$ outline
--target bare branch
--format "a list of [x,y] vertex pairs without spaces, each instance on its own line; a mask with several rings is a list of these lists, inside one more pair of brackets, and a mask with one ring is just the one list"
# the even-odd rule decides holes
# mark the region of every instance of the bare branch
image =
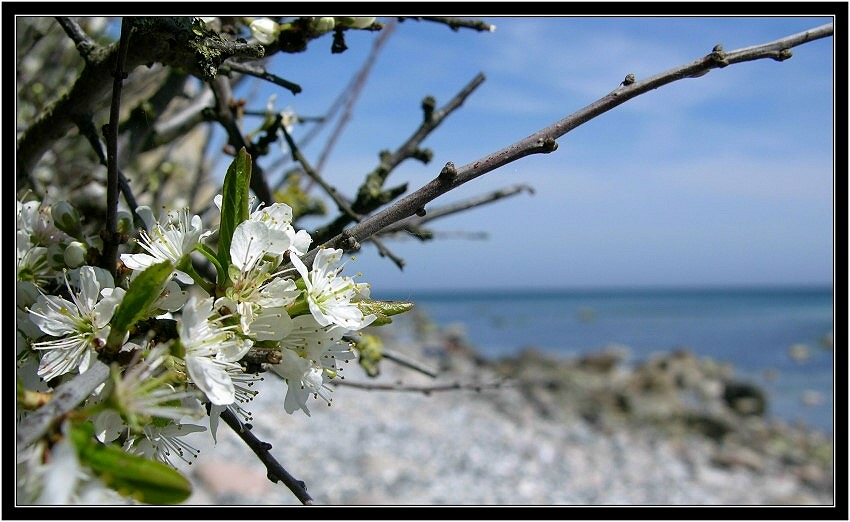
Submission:
[[310,267],[319,247],[337,246],[343,248],[353,243],[361,242],[389,226],[422,210],[427,203],[467,182],[528,155],[540,153],[550,153],[557,149],[556,139],[592,119],[642,94],[679,80],[701,76],[712,69],[724,67],[730,64],[767,58],[778,59],[790,56],[789,48],[832,35],[833,25],[827,24],[822,26],[771,42],[726,53],[716,47],[709,55],[641,81],[635,81],[632,75],[611,93],[555,123],[515,143],[459,168],[450,162],[446,164],[438,177],[393,205],[367,218],[307,253],[301,261]]
[[395,24],[390,23],[381,31],[373,44],[372,48],[365,62],[351,82],[350,88],[346,89],[348,94],[346,103],[340,118],[327,141],[324,148],[320,154],[317,162],[316,171],[321,172],[327,159],[334,147],[337,139],[342,132],[350,117],[353,108],[364,86],[379,53],[388,39],[395,29]]
[[[460,107],[467,98],[486,78],[480,73],[444,106],[438,110],[434,110],[436,101],[428,96],[423,102],[424,119],[421,125],[407,141],[393,153],[381,153],[381,164],[369,175],[359,189],[357,199],[350,205],[356,213],[366,214],[389,202],[392,198],[396,197],[406,190],[406,186],[384,191],[380,189],[389,175],[400,163],[409,158],[419,159],[426,163],[430,160],[430,154],[426,154],[419,148],[421,143],[447,116]],[[312,235],[318,244],[338,233],[353,220],[344,215]]]
[[290,91],[294,94],[300,93],[302,89],[299,85],[279,77],[267,71],[263,66],[256,64],[245,63],[233,61],[227,61],[219,67],[219,72],[228,74],[232,71],[256,77],[273,83]]
[[380,256],[389,258],[399,269],[399,270],[403,270],[406,263],[403,258],[401,258],[396,255],[384,244],[382,240],[375,236],[370,237],[366,240],[373,243],[377,248]]
[[[424,20],[444,24],[454,31],[458,31],[459,28],[469,28],[481,32],[493,32],[496,28],[495,26],[486,22],[480,20],[446,17],[408,17],[415,20]],[[398,21],[403,21],[407,17],[400,17]]]
[[382,235],[396,233],[405,230],[409,230],[417,228],[430,221],[453,214],[461,212],[515,195],[525,191],[531,194],[535,193],[533,188],[525,184],[520,184],[499,190],[480,196],[468,199],[452,204],[428,210],[426,214],[411,216],[385,228],[381,232]]
[[[101,165],[108,167],[107,159],[99,135],[93,122],[90,117],[86,118],[81,115],[76,119],[76,123],[81,134],[86,137],[94,151]],[[143,221],[137,213],[138,204],[128,181],[119,168],[117,175],[120,190],[132,214],[137,225],[142,225]]]
[[389,360],[413,370],[417,371],[433,378],[437,378],[437,371],[431,368],[427,367],[421,363],[399,352],[385,348],[382,349],[382,358]]
[[[207,81],[214,76],[221,61],[231,56],[262,57],[263,47],[258,45],[215,40],[219,35],[208,33],[198,34],[192,26],[192,17],[144,17],[138,19],[133,45],[127,50],[125,70],[156,62],[187,70],[190,74]],[[64,137],[74,124],[74,118],[81,114],[93,114],[109,93],[109,82],[115,62],[118,44],[107,47],[97,47],[90,53],[85,67],[68,92],[43,111],[32,125],[28,127],[18,142],[17,157],[17,182],[33,184],[31,174],[38,161],[55,140]],[[216,52],[203,53],[200,49],[210,49]]]
[[260,440],[252,434],[250,424],[242,424],[232,411],[225,409],[220,416],[227,424],[249,447],[266,467],[268,479],[274,483],[281,482],[305,505],[313,505],[313,499],[307,492],[305,483],[293,477],[269,452],[272,448],[271,444]]
[[130,37],[133,31],[133,18],[124,17],[122,21],[121,32],[113,77],[113,87],[109,123],[104,130],[106,143],[107,179],[106,237],[103,238],[103,250],[101,266],[109,272],[116,279],[116,264],[119,239],[117,225],[118,189],[118,131],[120,115],[120,104],[123,81],[126,75],[125,67]]
[[391,384],[356,382],[352,382],[348,380],[337,379],[330,382],[338,386],[345,386],[374,391],[390,391],[413,392],[421,393],[428,395],[433,392],[464,390],[470,390],[479,392],[485,389],[495,389],[505,387],[508,383],[501,381],[486,383],[465,383],[457,382],[439,385],[419,386],[404,385],[400,383]]
[[169,142],[186,133],[196,125],[204,121],[203,110],[213,104],[215,99],[212,90],[208,89],[204,89],[186,106],[166,120],[156,122],[153,127],[153,136],[152,141],[157,144],[165,143]]
[[110,371],[108,366],[99,360],[95,359],[87,371],[65,382],[56,388],[50,401],[39,409],[24,418],[18,423],[16,435],[17,451],[20,451],[40,438],[58,421],[75,408],[94,392],[97,387],[107,380]]
[[98,47],[95,41],[85,33],[76,21],[69,17],[56,17],[56,20],[69,37],[74,41],[77,49],[84,60],[88,61],[92,51]]
[[220,76],[209,82],[215,96],[216,104],[214,111],[214,116],[224,128],[227,133],[229,142],[237,151],[244,146],[253,159],[250,187],[254,192],[259,200],[266,205],[270,205],[275,202],[262,170],[257,163],[257,155],[253,146],[246,141],[239,128],[234,117],[231,107],[232,94],[228,78]]

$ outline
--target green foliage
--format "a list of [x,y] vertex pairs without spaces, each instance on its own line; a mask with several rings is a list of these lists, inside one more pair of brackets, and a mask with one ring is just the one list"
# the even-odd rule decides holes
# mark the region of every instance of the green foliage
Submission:
[[107,339],[107,350],[116,352],[123,342],[124,336],[136,322],[147,317],[148,313],[164,289],[175,267],[167,260],[147,268],[132,280],[121,302],[113,314],[110,333]]
[[148,504],[176,504],[184,501],[193,493],[190,481],[169,465],[127,453],[120,446],[100,443],[94,437],[94,428],[90,421],[72,426],[70,433],[70,439],[77,452],[80,463],[88,467],[108,486],[122,494]]
[[248,201],[251,175],[251,157],[243,146],[229,167],[225,176],[222,191],[221,216],[218,249],[218,261],[225,272],[219,275],[219,285],[226,286],[228,282],[222,279],[227,277],[226,271],[230,264],[230,247],[233,234],[237,226],[249,217]]
[[400,314],[413,309],[414,303],[405,301],[384,301],[365,299],[356,302],[358,307],[365,315],[374,314],[378,317],[372,324],[372,326],[383,326],[392,322],[390,316]]

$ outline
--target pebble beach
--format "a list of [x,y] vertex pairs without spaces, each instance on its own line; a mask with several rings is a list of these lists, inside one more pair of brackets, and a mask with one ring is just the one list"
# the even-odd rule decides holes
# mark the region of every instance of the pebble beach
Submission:
[[[271,453],[296,478],[303,481],[316,505],[399,506],[686,506],[831,506],[834,500],[831,435],[759,416],[758,393],[730,394],[730,390],[748,390],[732,379],[728,367],[684,353],[667,354],[633,369],[620,366],[617,351],[602,352],[571,360],[552,360],[531,351],[509,361],[482,361],[463,339],[441,330],[416,339],[384,333],[385,348],[437,371],[434,378],[384,358],[379,376],[371,379],[354,360],[344,367],[345,384],[335,386],[332,407],[314,400],[310,415],[283,412],[284,383],[267,373],[253,402],[245,406],[255,414],[251,422],[254,435],[272,445]],[[267,480],[265,467],[227,426],[220,426],[215,444],[208,433],[194,434],[193,443],[202,453],[191,465],[183,468],[195,485],[187,505],[300,506],[300,501],[284,486]]]

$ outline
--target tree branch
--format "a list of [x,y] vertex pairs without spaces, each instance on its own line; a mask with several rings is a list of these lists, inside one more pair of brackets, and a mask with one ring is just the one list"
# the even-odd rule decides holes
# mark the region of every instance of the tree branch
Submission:
[[[383,184],[391,172],[404,160],[410,158],[419,159],[426,163],[430,160],[430,153],[420,150],[420,144],[447,116],[460,107],[467,98],[486,78],[480,73],[444,106],[438,110],[434,110],[436,103],[432,97],[426,97],[423,101],[423,121],[411,137],[393,153],[381,153],[381,163],[366,179],[359,189],[357,199],[350,205],[357,214],[366,214],[389,202],[392,198],[396,197],[406,190],[406,186],[386,191],[382,190]],[[353,221],[344,214],[330,224],[313,234],[314,240],[320,244],[339,232]]]
[[[138,66],[156,62],[182,69],[197,77],[207,81],[214,76],[221,62],[231,56],[262,57],[263,46],[234,42],[219,41],[220,36],[193,26],[191,17],[143,17],[138,19],[133,45],[127,50],[125,70],[131,70]],[[18,183],[33,185],[31,178],[32,170],[44,153],[58,139],[64,137],[74,124],[74,119],[80,115],[94,114],[109,94],[109,86],[118,46],[114,45],[107,47],[95,47],[90,54],[84,68],[69,91],[41,113],[35,122],[27,128],[18,142],[16,167]]]
[[256,64],[243,63],[234,61],[227,61],[219,67],[219,72],[228,74],[232,71],[248,75],[262,79],[289,90],[294,94],[300,93],[302,89],[299,85],[279,77],[267,71],[263,66]]
[[118,131],[120,115],[120,104],[123,81],[126,76],[125,67],[130,37],[134,28],[133,18],[123,17],[122,21],[120,38],[113,76],[113,87],[109,123],[104,130],[106,145],[107,173],[107,182],[106,235],[103,239],[103,250],[101,266],[109,272],[116,279],[116,267],[119,238],[117,227],[118,188]]
[[365,62],[351,82],[350,85],[346,90],[348,94],[347,100],[340,118],[332,132],[318,158],[316,172],[322,172],[324,165],[338,138],[348,121],[352,110],[363,88],[380,51],[388,39],[395,29],[395,24],[389,24],[379,33]]
[[448,17],[425,17],[400,17],[398,21],[402,21],[407,18],[411,18],[415,20],[424,20],[444,24],[454,31],[458,31],[460,27],[473,29],[480,32],[493,32],[496,28],[495,26],[486,22],[478,20]]
[[699,77],[713,69],[726,66],[730,64],[767,58],[781,60],[790,57],[790,48],[833,34],[833,23],[822,26],[767,43],[725,53],[717,47],[709,54],[704,57],[641,81],[635,81],[632,74],[611,93],[555,123],[515,143],[457,169],[452,162],[446,164],[438,177],[389,207],[367,218],[308,252],[302,260],[309,268],[320,247],[334,247],[343,248],[361,242],[394,223],[420,212],[428,202],[465,183],[528,155],[552,152],[557,149],[556,139],[592,119],[642,94],[682,79]]
[[384,347],[382,350],[382,357],[393,362],[424,374],[432,378],[437,378],[437,371],[431,368],[427,367],[421,363],[409,357],[402,353]]
[[414,392],[421,393],[428,395],[433,392],[464,390],[470,390],[479,392],[485,389],[495,389],[507,386],[505,382],[477,383],[463,383],[457,382],[439,385],[421,386],[416,386],[404,385],[400,383],[389,384],[358,382],[352,382],[348,380],[336,379],[330,382],[338,386],[345,386],[374,391],[391,391]]
[[408,231],[417,228],[430,221],[453,214],[465,211],[475,207],[484,205],[508,197],[518,194],[525,191],[533,195],[534,191],[533,188],[525,184],[520,184],[502,189],[480,196],[461,201],[456,203],[428,210],[426,214],[411,216],[385,228],[381,231],[381,235],[396,233],[402,231]]
[[85,33],[78,23],[73,18],[67,17],[56,17],[56,20],[69,37],[74,41],[77,49],[84,60],[88,62],[90,56],[93,50],[98,47],[95,41]]
[[[95,153],[101,165],[108,167],[107,159],[94,123],[91,119],[80,116],[76,122],[78,128],[81,134],[86,137]],[[119,168],[117,175],[120,190],[133,216],[137,226],[143,225],[143,221],[137,213],[138,204],[128,181]]]
[[24,418],[18,423],[16,435],[17,451],[21,451],[44,435],[58,421],[75,408],[93,393],[96,388],[106,381],[110,373],[109,366],[96,358],[85,372],[65,382],[56,388],[49,402]]
[[229,143],[238,151],[244,146],[252,157],[252,170],[250,182],[250,187],[254,192],[258,199],[266,205],[270,205],[275,202],[262,170],[257,163],[257,155],[253,146],[246,141],[234,118],[231,106],[232,95],[229,81],[226,77],[220,76],[212,80],[210,84],[216,100],[216,106],[214,110],[214,116],[224,128],[228,136]]
[[281,482],[305,505],[313,505],[313,498],[307,493],[305,483],[293,477],[286,470],[269,452],[272,448],[272,444],[259,440],[250,430],[252,425],[248,424],[243,425],[232,411],[225,409],[220,416],[227,424],[249,447],[266,467],[268,479],[274,483]]

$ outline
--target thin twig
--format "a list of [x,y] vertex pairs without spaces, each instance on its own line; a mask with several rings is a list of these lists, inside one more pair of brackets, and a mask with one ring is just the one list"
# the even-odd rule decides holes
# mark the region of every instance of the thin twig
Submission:
[[397,222],[387,227],[381,231],[381,235],[397,233],[401,231],[414,229],[421,226],[426,223],[442,217],[469,210],[469,209],[491,203],[520,193],[524,191],[533,194],[534,192],[533,188],[525,184],[520,184],[491,192],[487,194],[468,199],[452,204],[432,209],[428,209],[426,215],[414,215]]
[[436,370],[432,369],[406,355],[396,351],[388,349],[385,346],[382,350],[382,357],[398,364],[419,372],[433,378],[437,377],[438,373]]
[[361,217],[353,211],[349,205],[335,189],[326,182],[324,180],[311,165],[301,152],[289,133],[282,124],[280,128],[289,147],[293,158],[302,166],[303,171],[331,197],[337,206],[339,211],[346,215],[353,221],[359,221]]
[[374,41],[372,48],[364,64],[352,80],[348,98],[340,118],[327,141],[317,161],[316,171],[321,173],[326,161],[334,147],[338,138],[349,120],[353,108],[356,103],[370,73],[380,51],[394,30],[396,25],[395,23],[390,23],[385,26]]
[[[388,202],[374,196],[374,186],[382,187],[391,172],[403,161],[409,158],[416,158],[422,160],[426,163],[431,158],[420,150],[420,145],[423,140],[444,121],[446,117],[459,108],[472,93],[485,79],[484,75],[480,73],[445,105],[438,110],[434,110],[434,99],[429,97],[423,101],[423,109],[425,113],[423,121],[413,135],[393,153],[382,154],[380,164],[366,178],[364,182],[358,190],[358,199],[351,204],[353,210],[360,214],[365,214],[374,210],[379,206]],[[332,236],[341,232],[343,228],[353,221],[343,214],[330,224],[318,230],[313,236],[314,240],[318,243],[322,243]]]
[[[300,151],[300,150],[284,126],[279,126],[291,151],[293,158],[301,165],[304,172],[328,194],[333,200],[342,214],[353,221],[359,222],[361,218],[342,197],[339,193],[322,178],[310,164]],[[381,257],[387,257],[393,261],[400,270],[404,267],[405,261],[391,252],[379,239],[373,237],[369,239],[377,246]],[[359,250],[359,246],[352,245],[351,250]]]
[[219,71],[226,74],[232,71],[248,75],[262,79],[289,90],[294,94],[300,93],[302,89],[299,85],[270,73],[262,66],[254,64],[245,63],[234,61],[227,61],[219,67]]
[[641,81],[635,81],[631,75],[615,90],[598,100],[553,124],[511,145],[457,169],[452,162],[447,163],[437,177],[415,192],[398,201],[393,205],[367,218],[308,252],[302,260],[309,268],[320,247],[344,246],[363,241],[387,227],[422,210],[427,203],[467,182],[528,155],[552,152],[557,149],[556,139],[596,117],[642,94],[682,79],[698,77],[713,69],[726,66],[730,64],[767,58],[781,60],[790,57],[790,48],[801,44],[833,35],[833,24],[827,24],[813,29],[779,39],[775,41],[726,53],[716,50],[704,57]]
[[115,279],[118,246],[119,240],[117,226],[118,189],[118,130],[120,118],[120,104],[123,81],[126,77],[125,64],[129,43],[130,36],[133,30],[133,19],[125,16],[122,20],[119,44],[113,76],[113,87],[109,123],[105,130],[107,169],[107,184],[106,235],[103,239],[103,255],[101,264]]
[[96,358],[85,372],[61,384],[55,389],[49,402],[37,410],[25,417],[18,423],[16,434],[17,451],[19,452],[40,438],[58,421],[75,408],[93,393],[95,389],[107,380],[110,371],[108,366]]
[[[444,24],[454,31],[458,31],[459,28],[469,28],[481,32],[491,32],[495,31],[495,26],[486,22],[479,20],[468,19],[449,17],[409,17],[415,20],[424,20]],[[406,18],[402,17],[398,19],[402,21]]]
[[[108,167],[107,158],[95,126],[91,118],[79,117],[75,119],[80,133],[86,137],[94,151],[101,165]],[[138,204],[128,180],[120,169],[117,169],[117,176],[120,190],[130,210],[134,217],[134,221],[138,227],[145,223],[137,213]]]
[[253,158],[250,186],[259,200],[266,205],[270,205],[274,203],[273,197],[262,170],[257,164],[257,158],[252,146],[246,141],[237,124],[230,106],[232,95],[228,77],[220,76],[209,82],[215,96],[216,104],[214,111],[216,118],[224,128],[228,136],[229,143],[237,150],[245,147]]
[[494,389],[506,387],[508,383],[501,381],[486,383],[463,383],[457,382],[439,385],[421,386],[417,386],[405,385],[401,383],[388,384],[360,382],[353,382],[349,380],[336,379],[330,382],[338,386],[346,386],[373,391],[389,391],[412,392],[422,393],[428,395],[433,392],[464,390],[470,390],[479,392],[485,389]]
[[98,47],[95,41],[90,37],[86,33],[74,19],[69,17],[56,17],[56,20],[69,37],[74,41],[77,49],[84,60],[88,61],[89,57],[94,49]]
[[406,263],[404,259],[400,257],[395,254],[384,244],[382,240],[375,236],[369,237],[367,241],[371,242],[377,247],[379,255],[382,257],[386,257],[392,261],[399,269],[399,270],[403,270]]
[[271,444],[260,440],[250,431],[251,426],[247,424],[243,425],[231,410],[225,409],[219,417],[244,441],[266,467],[268,479],[274,483],[281,482],[305,505],[313,505],[313,499],[308,493],[304,482],[293,477],[269,452],[272,448]]

